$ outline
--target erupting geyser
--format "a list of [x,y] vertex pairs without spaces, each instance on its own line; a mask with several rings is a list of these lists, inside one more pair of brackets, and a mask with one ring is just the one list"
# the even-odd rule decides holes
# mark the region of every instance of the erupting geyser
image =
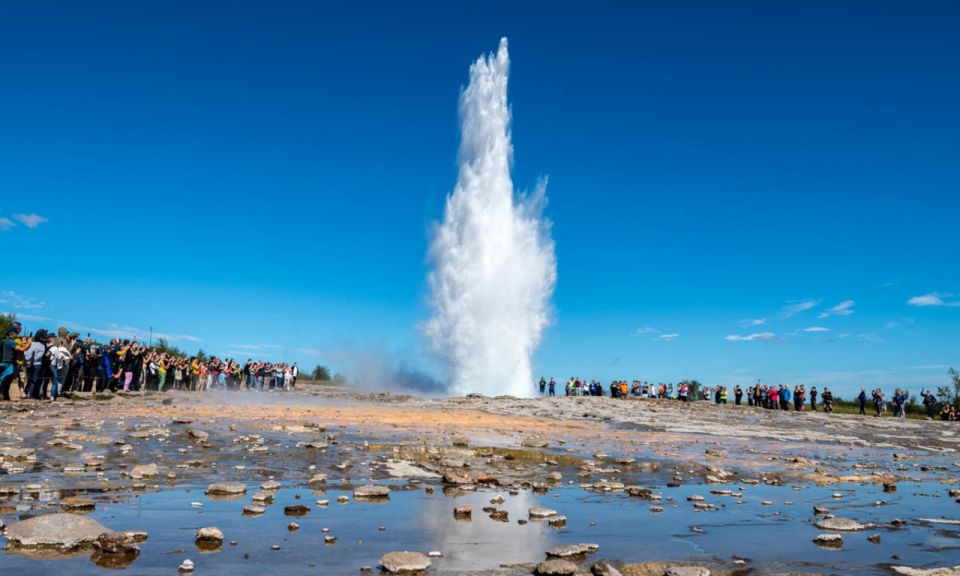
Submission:
[[501,39],[497,54],[479,58],[470,68],[470,82],[460,97],[461,143],[458,156],[459,172],[456,187],[447,199],[443,224],[438,227],[429,252],[434,266],[429,278],[434,314],[425,329],[435,349],[447,363],[452,394],[478,392],[491,395],[506,394],[529,397],[534,389],[530,358],[549,322],[549,304],[556,279],[556,261],[548,221],[541,217],[545,199],[545,181],[539,182],[533,195],[516,198],[510,172],[512,156],[507,88],[509,61],[507,39]]

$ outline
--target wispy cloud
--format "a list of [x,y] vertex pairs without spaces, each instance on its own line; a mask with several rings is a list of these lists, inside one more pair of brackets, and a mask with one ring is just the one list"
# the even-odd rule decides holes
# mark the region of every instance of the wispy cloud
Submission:
[[742,327],[751,327],[763,325],[767,323],[767,318],[756,318],[754,319],[743,319],[738,321],[738,324]]
[[848,299],[841,302],[835,306],[820,314],[819,314],[818,318],[827,318],[831,316],[848,316],[854,314],[853,306],[855,305],[855,301],[851,299]]
[[861,333],[857,335],[857,340],[861,342],[872,343],[878,343],[883,342],[883,338],[875,332],[871,332],[867,333]]
[[16,223],[8,218],[4,217],[0,217],[0,231],[7,231],[15,227]]
[[829,332],[830,328],[819,326],[812,326],[803,329],[800,331],[810,333]]
[[35,300],[35,299],[23,296],[13,291],[0,291],[0,304],[6,304],[13,308],[31,310],[40,309],[44,307],[45,303]]
[[773,341],[777,336],[771,332],[762,332],[760,333],[755,333],[747,335],[727,335],[724,340],[731,341]]
[[919,307],[960,307],[960,300],[950,300],[954,295],[950,293],[933,292],[927,294],[910,298],[907,302],[908,305]]
[[947,370],[953,366],[946,364],[927,364],[923,365],[910,366],[906,369],[917,370]]
[[32,229],[48,221],[47,218],[34,213],[29,214],[16,214],[13,216],[14,220],[18,221],[28,228]]
[[679,336],[679,333],[666,333],[656,328],[649,326],[644,326],[644,327],[637,329],[637,334],[643,336],[648,337],[652,340],[667,341],[667,342],[671,341]]
[[241,350],[256,351],[260,351],[270,349],[278,349],[282,347],[280,345],[270,344],[264,344],[232,344],[228,345],[229,348]]
[[809,299],[805,300],[792,300],[787,302],[786,305],[781,308],[780,317],[786,319],[791,317],[797,314],[816,307],[821,302],[818,300]]

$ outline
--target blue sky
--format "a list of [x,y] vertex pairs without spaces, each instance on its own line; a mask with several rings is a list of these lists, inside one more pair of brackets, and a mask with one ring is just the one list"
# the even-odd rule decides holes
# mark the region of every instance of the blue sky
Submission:
[[357,355],[386,353],[407,364],[438,373],[417,328],[426,317],[428,234],[456,180],[457,99],[472,60],[510,37],[515,183],[523,190],[545,175],[559,268],[553,322],[536,356],[535,371],[546,375],[667,380],[695,377],[709,383],[802,382],[849,391],[862,386],[946,384],[946,366],[960,364],[960,245],[956,225],[960,204],[960,83],[957,3],[822,2],[673,2],[514,3],[268,2],[35,2],[0,3],[0,236],[6,247],[0,309],[16,311],[36,327],[63,322],[102,334],[146,332],[150,327],[184,347],[328,364],[345,371]]

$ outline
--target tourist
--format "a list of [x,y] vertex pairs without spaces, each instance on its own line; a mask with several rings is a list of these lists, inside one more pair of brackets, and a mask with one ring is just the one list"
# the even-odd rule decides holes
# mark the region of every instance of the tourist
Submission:
[[860,392],[857,398],[859,405],[859,415],[865,415],[865,409],[867,398],[865,391],[865,388],[862,387]]
[[817,403],[817,390],[816,386],[811,387],[810,395],[811,407],[812,411],[817,411],[816,405]]
[[932,392],[923,390],[922,389],[921,394],[923,397],[923,403],[927,416],[932,419],[934,418],[936,398]]

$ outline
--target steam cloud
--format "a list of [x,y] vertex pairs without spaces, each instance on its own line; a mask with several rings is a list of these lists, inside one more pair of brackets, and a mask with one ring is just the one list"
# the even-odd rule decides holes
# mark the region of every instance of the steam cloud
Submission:
[[461,143],[458,156],[459,170],[457,185],[446,201],[444,222],[436,229],[430,252],[433,268],[429,278],[434,316],[424,327],[433,347],[446,363],[452,394],[475,393],[529,396],[533,389],[530,359],[550,321],[550,300],[556,281],[556,262],[549,221],[542,218],[546,181],[540,181],[532,195],[516,198],[511,177],[512,150],[507,92],[509,58],[506,38],[502,38],[496,55],[481,57],[470,66],[470,82],[460,97]]

